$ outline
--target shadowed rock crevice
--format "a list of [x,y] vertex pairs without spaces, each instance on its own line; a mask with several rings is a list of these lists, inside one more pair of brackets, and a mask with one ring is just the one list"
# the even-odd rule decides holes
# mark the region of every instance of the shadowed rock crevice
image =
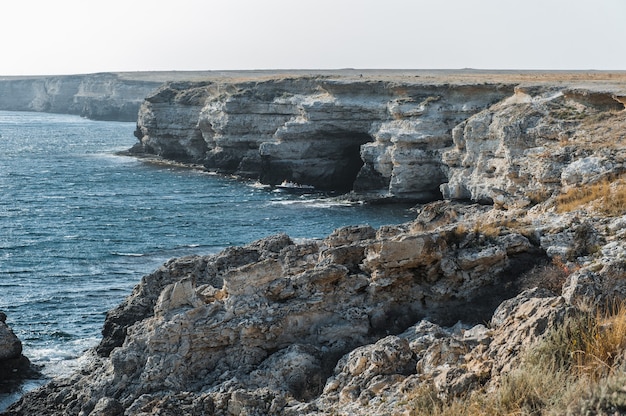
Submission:
[[309,137],[305,135],[292,144],[279,143],[273,144],[263,144],[260,149],[262,161],[260,176],[261,182],[272,185],[276,185],[286,180],[301,184],[311,185],[320,190],[346,192],[351,190],[359,172],[364,163],[360,156],[360,149],[362,144],[373,141],[372,137],[367,133],[344,131],[318,132],[315,137]]

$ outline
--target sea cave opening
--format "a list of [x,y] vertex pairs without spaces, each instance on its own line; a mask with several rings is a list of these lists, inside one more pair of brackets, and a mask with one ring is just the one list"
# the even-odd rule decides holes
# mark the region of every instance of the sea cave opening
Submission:
[[[303,138],[297,142],[287,143],[283,142],[262,156],[261,182],[273,185],[277,185],[286,180],[299,184],[314,186],[317,190],[343,193],[351,191],[364,162],[361,158],[361,146],[374,140],[367,132],[341,131],[319,132],[313,137]],[[301,144],[306,141],[305,147]]]
[[354,183],[364,163],[361,157],[361,146],[374,140],[368,133],[348,131],[334,131],[321,134],[309,143],[311,144],[304,157],[306,168],[300,172],[294,172],[295,179],[314,186],[321,190],[344,193],[353,190]]
[[373,140],[370,135],[365,134],[353,136],[338,152],[339,158],[336,165],[336,169],[330,179],[329,184],[335,187],[335,190],[345,192],[353,190],[353,186],[360,171],[364,164],[360,151],[362,145]]

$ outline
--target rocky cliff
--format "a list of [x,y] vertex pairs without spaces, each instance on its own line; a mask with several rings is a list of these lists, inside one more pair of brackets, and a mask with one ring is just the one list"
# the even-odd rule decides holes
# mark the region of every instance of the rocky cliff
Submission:
[[[287,180],[314,186],[322,190],[355,191],[371,197],[429,201],[443,197],[492,201],[497,191],[509,192],[515,185],[513,178],[506,184],[491,180],[464,188],[462,183],[482,175],[473,172],[478,169],[494,177],[505,177],[498,170],[509,170],[508,175],[521,174],[518,184],[525,181],[538,193],[551,191],[549,173],[520,172],[505,159],[524,157],[522,149],[537,148],[574,134],[578,125],[592,116],[622,109],[626,91],[619,81],[610,78],[624,74],[565,74],[551,73],[469,73],[422,73],[399,76],[372,74],[357,76],[324,75],[259,77],[252,79],[209,79],[203,82],[171,82],[147,98],[140,111],[136,135],[140,140],[132,152],[157,155],[167,159],[204,165],[206,169],[258,179],[264,183],[275,185]],[[520,136],[519,148],[508,155],[498,143],[513,135]],[[490,152],[489,161],[476,159],[479,152]]]
[[366,225],[340,228],[323,240],[295,242],[285,235],[273,236],[213,255],[173,259],[142,279],[125,301],[107,314],[102,341],[82,370],[26,395],[7,414],[93,415],[214,414],[220,415],[555,414],[622,414],[626,373],[626,193],[624,136],[626,131],[623,74],[552,74],[523,78],[482,79],[474,74],[471,82],[450,76],[449,82],[355,79],[306,77],[237,81],[170,84],[148,98],[140,113],[141,150],[248,176],[259,175],[270,183],[283,176],[322,187],[348,163],[339,148],[361,159],[344,186],[396,196],[439,200],[416,206],[413,222],[374,230]]
[[97,74],[42,77],[0,77],[0,110],[21,111],[31,111],[70,114],[78,115],[97,120],[128,121],[136,121],[139,107],[145,97],[160,86],[161,82],[157,81],[130,78],[121,74],[107,73]]

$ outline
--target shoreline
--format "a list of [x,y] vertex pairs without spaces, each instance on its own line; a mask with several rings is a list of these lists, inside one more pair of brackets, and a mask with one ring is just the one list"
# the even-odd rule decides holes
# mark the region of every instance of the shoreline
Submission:
[[[620,322],[626,311],[600,318],[604,305],[626,301],[626,289],[623,284],[626,250],[626,152],[623,141],[626,124],[624,73],[613,79],[605,73],[589,80],[570,78],[555,83],[552,73],[530,86],[481,83],[476,73],[471,83],[409,82],[358,80],[284,78],[254,82],[238,81],[226,91],[208,83],[171,83],[146,100],[137,123],[143,145],[158,154],[201,162],[192,165],[156,159],[155,164],[205,171],[210,162],[247,173],[258,167],[269,183],[308,177],[319,180],[335,165],[364,161],[350,172],[361,189],[394,191],[395,195],[431,196],[431,202],[414,207],[415,219],[394,226],[341,226],[320,240],[295,241],[286,234],[277,234],[208,255],[172,259],[144,278],[126,299],[107,314],[97,358],[80,373],[28,394],[11,409],[14,415],[112,412],[146,414],[182,409],[191,414],[272,414],[317,416],[330,412],[370,416],[412,412],[427,403],[441,413],[459,405],[470,410],[484,402],[497,409],[518,376],[533,389],[518,393],[534,399],[530,410],[524,397],[500,412],[504,414],[544,411],[560,414],[566,409],[618,405],[622,383],[609,395],[603,389],[626,376],[624,343],[617,344],[600,364],[588,348],[593,377],[578,373],[581,339],[561,328],[578,328],[574,318],[584,316],[606,330],[605,320]],[[535,390],[537,370],[548,383],[554,373],[563,374],[553,385]],[[582,386],[585,392],[566,404],[554,400]],[[565,357],[535,369],[531,358],[547,352],[546,360]],[[46,397],[72,397],[48,409]],[[588,80],[593,87],[579,89]]]
[[[179,169],[196,171],[238,181],[244,183],[258,184],[258,187],[274,190],[280,189],[269,184],[264,184],[255,179],[239,176],[235,174],[223,173],[208,169],[204,166],[196,163],[188,163],[169,159],[156,155],[142,153],[138,154],[128,150],[116,151],[114,154],[118,156],[129,157],[154,166],[172,167]],[[377,193],[357,192],[351,191],[340,193],[339,192],[318,190],[313,189],[305,195],[323,195],[327,198],[339,202],[347,202],[355,204],[388,205],[420,205],[424,203],[418,200],[409,198],[405,199]]]

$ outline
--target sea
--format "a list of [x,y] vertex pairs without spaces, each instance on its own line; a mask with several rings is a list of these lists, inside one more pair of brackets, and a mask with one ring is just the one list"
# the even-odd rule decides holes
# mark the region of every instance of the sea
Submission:
[[[135,144],[134,123],[94,121],[70,115],[0,111],[0,310],[8,314],[7,322],[23,343],[23,354],[40,367],[46,378],[68,374],[76,368],[83,352],[99,342],[106,312],[120,303],[140,280],[170,258],[194,254],[216,253],[229,246],[240,245],[277,233],[286,233],[294,239],[322,238],[341,226],[363,224],[377,226],[406,222],[415,217],[406,205],[372,205],[343,202],[320,194],[297,195],[279,192],[256,183],[171,165],[157,164],[118,154]],[[0,409],[26,391],[43,383],[46,379],[27,382],[12,395],[0,397]]]

